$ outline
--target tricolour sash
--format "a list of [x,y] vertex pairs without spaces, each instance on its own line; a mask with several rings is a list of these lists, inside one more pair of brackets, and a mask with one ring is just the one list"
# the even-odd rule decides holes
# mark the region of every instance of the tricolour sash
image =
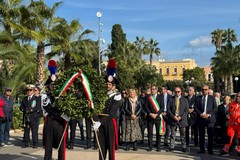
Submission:
[[[153,107],[156,112],[158,112],[160,110],[160,106],[157,101],[155,97],[153,96],[149,96],[149,100]],[[162,116],[162,114],[160,114],[161,122],[160,120],[159,133],[160,135],[164,135],[165,133],[165,122]]]

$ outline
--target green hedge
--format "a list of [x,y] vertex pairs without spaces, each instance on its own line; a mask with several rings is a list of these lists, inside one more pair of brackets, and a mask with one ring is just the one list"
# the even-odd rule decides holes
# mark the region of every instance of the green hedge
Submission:
[[13,111],[13,117],[12,128],[15,129],[19,129],[23,127],[23,114],[21,110],[20,112],[20,107],[18,106],[14,106]]

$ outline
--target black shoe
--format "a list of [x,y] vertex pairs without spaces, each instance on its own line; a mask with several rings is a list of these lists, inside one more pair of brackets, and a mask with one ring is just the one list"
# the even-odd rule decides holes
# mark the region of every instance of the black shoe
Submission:
[[141,139],[140,144],[144,144],[144,140],[142,140]]
[[131,149],[128,147],[126,147],[125,151],[129,151]]
[[164,146],[169,147],[168,143],[164,143]]
[[175,150],[173,148],[170,148],[166,149],[166,152],[173,152]]
[[158,152],[161,152],[161,149],[159,148],[158,147],[156,151]]
[[31,144],[27,143],[23,146],[23,148],[27,148],[31,146],[29,145]]
[[81,137],[81,141],[85,141],[85,140],[84,136],[82,139]]
[[138,151],[138,148],[135,148],[132,150],[137,151]]
[[206,152],[203,150],[201,150],[197,153],[202,154]]
[[150,148],[148,149],[146,150],[150,152],[152,151],[152,148]]
[[90,146],[86,146],[86,147],[83,148],[85,149],[90,149],[91,147]]
[[91,149],[96,150],[97,150],[97,147],[96,146]]
[[214,155],[213,151],[208,151],[208,154],[213,155]]
[[37,149],[38,147],[39,146],[34,146],[31,148]]
[[183,152],[187,152],[187,148],[183,148],[182,150]]
[[230,154],[224,151],[223,150],[220,154],[220,156],[226,156]]

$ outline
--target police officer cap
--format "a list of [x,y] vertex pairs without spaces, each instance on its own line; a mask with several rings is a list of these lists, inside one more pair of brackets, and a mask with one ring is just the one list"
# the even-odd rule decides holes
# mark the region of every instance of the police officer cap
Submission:
[[35,87],[36,86],[32,84],[28,84],[26,87],[26,89],[34,89]]

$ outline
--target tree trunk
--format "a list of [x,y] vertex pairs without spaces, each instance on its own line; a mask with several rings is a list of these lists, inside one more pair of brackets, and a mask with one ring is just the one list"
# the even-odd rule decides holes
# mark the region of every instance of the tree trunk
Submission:
[[224,92],[228,94],[229,94],[227,86],[227,78],[228,77],[224,76]]
[[44,70],[44,63],[45,59],[44,52],[44,44],[43,42],[39,42],[37,48],[37,81],[39,82],[36,82],[42,85],[44,84],[44,77],[45,79]]
[[152,53],[150,53],[150,65],[152,68]]
[[66,70],[70,68],[70,55],[68,54],[66,54],[64,58],[64,69]]
[[231,73],[230,74],[228,78],[228,80],[229,90],[231,94],[234,93],[233,88],[233,77]]

